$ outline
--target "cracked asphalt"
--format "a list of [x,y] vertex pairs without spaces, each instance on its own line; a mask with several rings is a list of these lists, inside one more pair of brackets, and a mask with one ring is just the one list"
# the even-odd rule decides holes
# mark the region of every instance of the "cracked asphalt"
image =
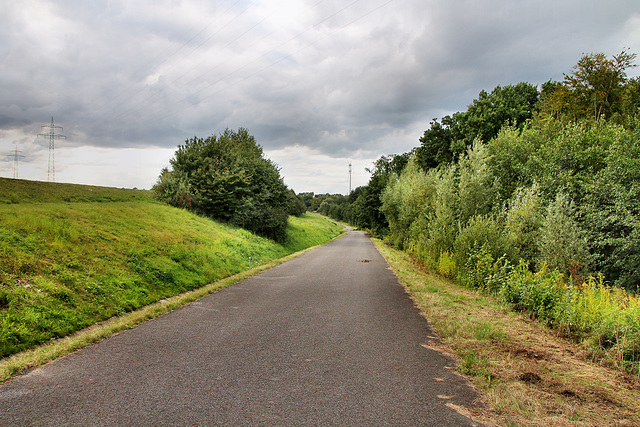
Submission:
[[455,408],[472,406],[478,396],[469,383],[455,372],[455,362],[448,356],[424,346],[434,339],[429,323],[422,317],[368,237],[363,232],[352,232],[341,238],[272,269],[163,316],[60,359],[0,386],[0,425],[96,426],[113,425],[141,426],[170,425],[382,426],[386,425],[467,426],[480,425]]

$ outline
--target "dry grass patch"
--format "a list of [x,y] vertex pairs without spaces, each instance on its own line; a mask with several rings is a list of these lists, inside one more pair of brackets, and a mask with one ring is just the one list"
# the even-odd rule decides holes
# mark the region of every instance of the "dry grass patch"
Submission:
[[591,362],[589,353],[549,329],[542,323],[513,312],[506,306],[489,297],[480,294],[432,274],[420,267],[406,254],[388,247],[378,240],[375,245],[390,264],[409,293],[440,336],[432,340],[427,346],[454,354],[459,363],[459,371],[470,379],[483,395],[486,410],[471,409],[475,418],[488,425],[523,426],[625,426],[640,425],[640,387],[637,380],[614,369]]

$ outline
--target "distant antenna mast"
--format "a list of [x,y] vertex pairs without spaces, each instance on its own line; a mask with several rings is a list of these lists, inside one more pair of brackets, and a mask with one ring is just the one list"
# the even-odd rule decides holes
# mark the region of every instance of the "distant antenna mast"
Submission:
[[18,146],[16,145],[15,149],[14,154],[9,155],[7,156],[12,158],[14,163],[13,174],[13,179],[18,179],[18,166],[19,160],[20,158],[24,158],[26,156],[20,155],[21,151],[18,150]]
[[61,131],[64,129],[60,126],[54,125],[53,116],[50,124],[41,126],[42,133],[38,134],[38,136],[49,137],[49,149],[48,172],[48,181],[55,182],[55,139],[61,139],[66,138],[66,136],[55,132],[59,129]]
[[350,160],[348,164],[349,168],[349,190],[348,195],[352,194],[351,193],[352,181],[351,182],[352,174],[352,164]]

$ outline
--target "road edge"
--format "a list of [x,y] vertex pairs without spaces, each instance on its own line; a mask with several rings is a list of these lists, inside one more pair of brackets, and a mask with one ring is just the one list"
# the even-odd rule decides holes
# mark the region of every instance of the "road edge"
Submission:
[[31,370],[63,357],[146,322],[152,320],[230,286],[282,264],[343,237],[352,230],[345,228],[339,235],[322,244],[310,247],[286,256],[252,268],[193,290],[164,299],[125,314],[95,324],[72,334],[66,337],[53,340],[36,348],[21,352],[0,360],[0,385]]

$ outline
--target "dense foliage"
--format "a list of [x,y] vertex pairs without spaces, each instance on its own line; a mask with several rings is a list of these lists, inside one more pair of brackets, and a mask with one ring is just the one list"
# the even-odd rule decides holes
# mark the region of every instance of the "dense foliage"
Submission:
[[231,223],[277,241],[284,241],[286,237],[286,227],[289,214],[300,215],[305,212],[302,201],[286,187],[280,175],[278,167],[270,160],[264,157],[263,151],[246,129],[241,128],[237,132],[228,129],[219,135],[214,135],[204,139],[195,137],[186,141],[184,145],[180,145],[171,161],[171,170],[165,167],[153,189],[157,198],[171,205],[187,209],[214,219]]
[[388,233],[388,221],[380,209],[382,202],[380,197],[391,178],[400,174],[410,157],[409,153],[397,155],[383,156],[374,163],[374,167],[366,170],[372,175],[367,186],[357,187],[348,197],[340,194],[325,194],[315,195],[311,193],[305,193],[299,194],[305,202],[308,209],[319,212],[336,220],[348,222],[361,228],[370,230],[376,235],[384,235]]
[[[640,303],[634,295],[640,286],[640,156],[639,79],[628,79],[626,73],[636,56],[623,51],[609,60],[602,54],[585,55],[562,82],[546,82],[541,91],[527,83],[496,88],[490,93],[483,91],[467,110],[433,121],[412,153],[380,159],[368,186],[358,189],[358,197],[330,196],[318,208],[323,212],[368,229],[391,244],[408,252],[431,270],[500,296],[516,307],[576,335],[589,334],[604,349],[616,347],[621,365],[637,363],[640,353]],[[379,165],[397,157],[404,159],[400,168],[380,169]],[[366,207],[357,202],[366,194],[375,196]]]

